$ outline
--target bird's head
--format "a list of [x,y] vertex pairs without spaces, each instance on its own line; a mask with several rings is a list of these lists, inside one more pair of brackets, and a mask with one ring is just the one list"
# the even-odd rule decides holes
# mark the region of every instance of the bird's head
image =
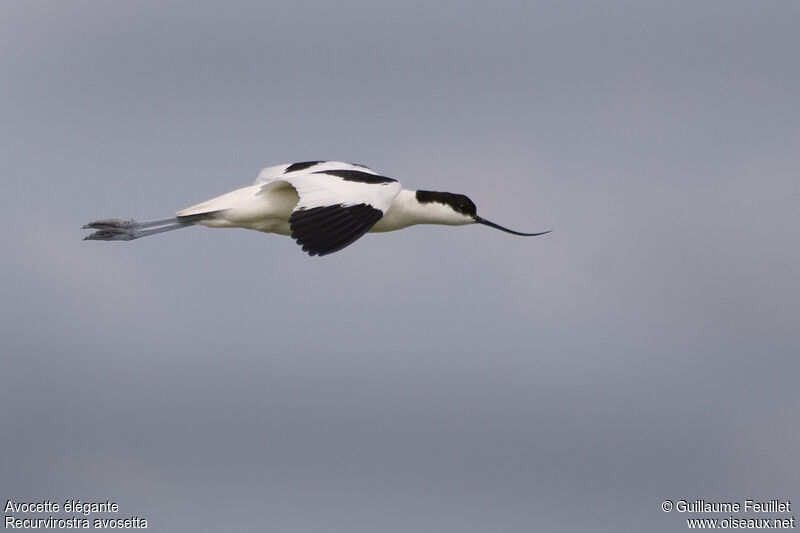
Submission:
[[476,223],[488,226],[511,234],[525,236],[536,236],[545,234],[551,231],[535,233],[524,233],[511,230],[489,221],[477,215],[477,208],[473,201],[465,195],[445,192],[423,191],[416,191],[416,200],[422,204],[430,204],[430,208],[435,210],[436,222],[441,224],[452,225],[462,225]]

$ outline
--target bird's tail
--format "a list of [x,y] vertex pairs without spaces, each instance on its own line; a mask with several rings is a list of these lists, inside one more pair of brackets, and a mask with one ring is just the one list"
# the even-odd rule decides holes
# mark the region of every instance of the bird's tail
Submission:
[[127,241],[195,225],[201,219],[206,218],[209,214],[201,214],[144,222],[138,222],[134,220],[110,219],[98,220],[85,225],[82,229],[92,229],[97,230],[83,239],[85,240]]

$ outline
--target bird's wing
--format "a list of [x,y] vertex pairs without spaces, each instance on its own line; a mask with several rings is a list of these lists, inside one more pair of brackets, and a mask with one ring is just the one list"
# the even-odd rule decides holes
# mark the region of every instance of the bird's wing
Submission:
[[394,198],[401,191],[401,185],[396,180],[379,175],[367,167],[347,163],[314,161],[269,167],[261,171],[255,183],[262,193],[287,182],[298,191],[299,200],[289,219],[293,239],[310,255],[326,255],[342,249],[361,237],[383,216]]

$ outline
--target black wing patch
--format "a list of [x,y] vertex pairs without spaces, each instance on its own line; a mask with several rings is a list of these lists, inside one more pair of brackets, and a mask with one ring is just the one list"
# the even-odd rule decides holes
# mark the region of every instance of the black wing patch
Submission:
[[284,170],[284,174],[292,172],[297,171],[303,170],[324,162],[325,161],[309,161],[296,163],[290,165]]
[[298,210],[292,213],[289,220],[292,232],[292,236],[305,252],[312,256],[316,255],[323,256],[345,248],[366,233],[383,215],[383,211],[363,203],[357,205],[349,206],[337,205],[317,207]]
[[322,170],[313,173],[318,174],[326,174],[338,177],[346,181],[358,182],[370,184],[384,184],[393,182],[397,182],[394,179],[366,172],[355,170],[340,169],[338,170]]

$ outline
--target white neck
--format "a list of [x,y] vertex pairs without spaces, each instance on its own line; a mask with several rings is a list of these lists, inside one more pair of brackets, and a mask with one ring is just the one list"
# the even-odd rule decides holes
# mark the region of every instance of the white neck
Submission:
[[392,231],[418,224],[434,224],[457,225],[467,224],[473,222],[466,217],[458,214],[447,205],[436,203],[420,203],[416,198],[416,191],[402,189],[393,200],[383,217],[373,227],[370,231],[375,232]]

